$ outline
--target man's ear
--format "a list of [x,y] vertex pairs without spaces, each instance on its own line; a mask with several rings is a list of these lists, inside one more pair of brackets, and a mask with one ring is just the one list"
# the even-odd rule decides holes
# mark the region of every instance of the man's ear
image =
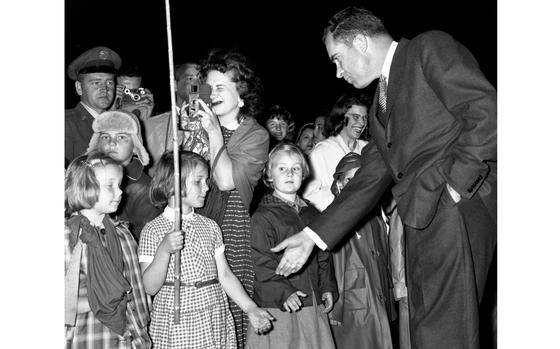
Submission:
[[75,81],[75,89],[78,95],[81,96],[82,96],[82,89],[81,82],[79,81]]
[[365,35],[361,34],[357,34],[353,41],[353,44],[360,52],[364,53],[367,51],[368,45],[367,37]]

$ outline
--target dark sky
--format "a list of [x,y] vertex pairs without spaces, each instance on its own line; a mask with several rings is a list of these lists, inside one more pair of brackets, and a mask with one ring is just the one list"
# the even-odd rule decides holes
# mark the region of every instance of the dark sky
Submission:
[[[464,1],[396,1],[383,3],[379,1],[342,1],[318,3],[312,6],[305,1],[261,1],[257,4],[237,2],[170,0],[172,33],[175,64],[192,59],[204,58],[210,49],[221,47],[238,47],[248,56],[264,86],[266,105],[279,104],[287,107],[300,125],[306,120],[310,120],[323,109],[329,110],[339,95],[353,87],[335,77],[335,66],[329,60],[321,40],[323,28],[330,17],[339,10],[350,5],[364,6],[380,17],[395,39],[412,37],[427,30],[443,30],[454,36],[473,53],[489,81],[496,87],[497,55],[497,5],[495,1],[480,0]],[[65,4],[65,68],[77,55],[94,46],[107,46],[118,52],[125,61],[136,61],[144,72],[143,85],[155,94],[155,112],[166,112],[170,107],[168,59],[164,0],[141,1],[121,0],[68,0]],[[71,80],[66,78],[66,107],[71,108],[79,101]]]

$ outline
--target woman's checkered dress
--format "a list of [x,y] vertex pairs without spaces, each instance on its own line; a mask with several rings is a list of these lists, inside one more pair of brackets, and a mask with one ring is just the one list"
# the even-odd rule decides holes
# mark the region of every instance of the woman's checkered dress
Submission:
[[[236,345],[235,332],[232,316],[227,306],[227,297],[220,284],[218,283],[200,288],[189,286],[182,286],[180,295],[181,305],[180,309],[181,315],[179,324],[174,324],[174,299],[173,286],[163,286],[154,298],[149,331],[153,341],[153,348],[221,348],[234,349]],[[217,224],[212,220],[195,213],[191,213],[182,217],[182,228],[185,233],[185,241],[181,256],[181,282],[191,284],[197,281],[205,281],[210,279],[217,278],[217,269],[214,256],[225,251],[220,229]],[[140,262],[151,262],[164,236],[173,227],[174,211],[167,206],[163,214],[146,224],[141,234],[140,240],[139,257]],[[173,282],[175,259],[171,256],[166,278],[167,282]]]
[[[225,206],[225,210],[223,220],[221,227],[223,235],[223,240],[226,246],[225,253],[226,259],[234,275],[238,278],[248,295],[253,298],[254,270],[252,263],[252,254],[250,246],[250,218],[248,210],[245,208],[238,189],[229,190],[229,196]],[[248,317],[237,304],[229,298],[229,306],[234,318],[238,349],[244,349],[248,324]],[[224,139],[224,144],[227,145],[234,132],[222,126],[222,132]]]

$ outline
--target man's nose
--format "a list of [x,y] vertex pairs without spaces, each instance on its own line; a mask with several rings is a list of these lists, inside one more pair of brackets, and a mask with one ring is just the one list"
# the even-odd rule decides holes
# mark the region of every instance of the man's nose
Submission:
[[336,67],[336,77],[338,78],[342,78],[343,76],[343,72],[344,72],[342,68],[338,65]]

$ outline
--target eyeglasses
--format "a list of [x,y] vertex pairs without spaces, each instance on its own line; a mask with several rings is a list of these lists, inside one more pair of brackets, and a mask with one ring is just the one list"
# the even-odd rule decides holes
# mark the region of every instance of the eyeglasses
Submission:
[[348,113],[344,115],[347,116],[345,117],[351,118],[355,121],[363,120],[365,123],[367,120],[367,115],[364,115],[352,113]]

